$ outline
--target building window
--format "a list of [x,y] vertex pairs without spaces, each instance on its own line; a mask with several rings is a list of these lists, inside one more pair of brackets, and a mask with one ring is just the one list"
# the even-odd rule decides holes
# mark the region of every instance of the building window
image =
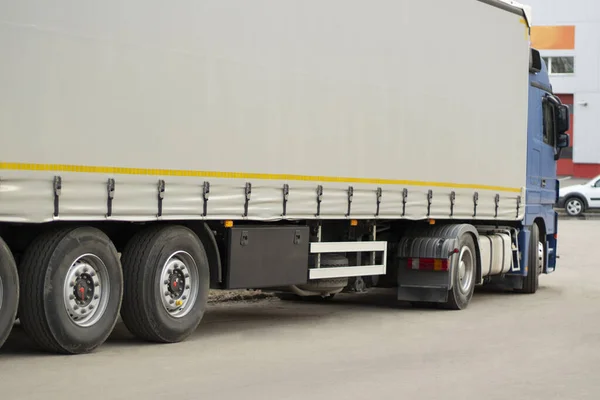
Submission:
[[570,56],[561,56],[559,57],[543,57],[550,75],[565,75],[574,73],[574,57]]

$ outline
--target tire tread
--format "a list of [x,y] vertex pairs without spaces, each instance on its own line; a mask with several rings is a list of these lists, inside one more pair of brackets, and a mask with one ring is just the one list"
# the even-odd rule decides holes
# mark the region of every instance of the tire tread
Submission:
[[[453,286],[448,292],[448,300],[444,303],[439,304],[444,308],[450,310],[462,310],[467,308],[472,298],[474,290],[477,265],[475,265],[473,275],[474,273],[472,287],[469,294],[465,300],[457,299],[457,291],[460,290],[456,287],[457,283],[454,281]],[[477,264],[476,257],[476,247],[477,245],[473,237],[469,233],[465,233],[459,242],[459,247],[463,247],[463,243],[469,247],[472,252],[474,258],[475,264]]]
[[144,262],[148,258],[148,254],[151,250],[150,244],[159,236],[164,227],[156,226],[141,232],[134,236],[125,247],[122,260],[124,279],[124,286],[123,305],[121,309],[121,315],[124,323],[129,331],[135,336],[141,339],[149,341],[160,341],[161,339],[147,321],[144,308],[144,302],[138,300],[143,298],[142,287],[144,286],[137,283],[142,281],[146,266]]
[[68,352],[61,347],[50,331],[45,314],[44,299],[46,268],[59,242],[73,229],[65,228],[43,234],[34,240],[25,253],[20,268],[20,281],[21,297],[19,309],[19,317],[24,330],[38,346],[47,351],[66,354]]

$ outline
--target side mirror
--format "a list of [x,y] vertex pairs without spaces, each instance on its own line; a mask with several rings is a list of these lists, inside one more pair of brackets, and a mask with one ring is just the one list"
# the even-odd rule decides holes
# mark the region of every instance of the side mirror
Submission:
[[568,134],[564,133],[560,133],[557,138],[556,149],[555,156],[554,154],[554,159],[555,161],[560,159],[560,154],[561,156],[562,149],[569,147],[570,143],[570,138]]
[[559,134],[559,143],[560,141],[560,135],[568,131],[570,127],[570,119],[569,110],[568,106],[562,104],[558,106],[557,113],[557,130]]
[[535,49],[531,48],[530,53],[529,67],[529,71],[532,73],[537,73],[541,71],[542,69],[542,58],[539,51]]
[[568,134],[564,133],[560,133],[558,136],[557,140],[556,147],[560,149],[569,147],[570,143],[570,138]]

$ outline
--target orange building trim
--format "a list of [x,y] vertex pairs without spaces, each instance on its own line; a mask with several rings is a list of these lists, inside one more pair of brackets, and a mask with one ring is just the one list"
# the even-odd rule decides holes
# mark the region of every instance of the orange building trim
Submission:
[[539,50],[573,50],[575,47],[575,26],[568,26],[533,26],[531,29],[531,43],[533,47]]

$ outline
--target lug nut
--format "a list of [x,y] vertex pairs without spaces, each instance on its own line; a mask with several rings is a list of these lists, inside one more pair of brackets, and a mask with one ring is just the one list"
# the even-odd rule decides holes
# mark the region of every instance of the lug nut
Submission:
[[166,285],[169,284],[169,280],[167,280],[165,279],[163,283]]
[[93,310],[94,306],[92,305],[91,304],[88,308],[90,309],[88,310]]
[[94,271],[92,271],[91,273],[90,271],[90,276],[94,277],[96,275]]
[[74,300],[75,298],[75,296],[71,294],[69,297],[70,300]]
[[95,294],[97,295],[94,295],[94,299],[97,299],[95,300],[99,299],[99,295]]
[[189,278],[189,274],[185,274],[184,278],[185,276],[185,278]]
[[169,299],[169,303],[172,304],[174,303],[174,300],[171,299],[170,301]]
[[166,296],[170,296],[170,292],[167,291],[163,294]]
[[94,286],[97,287],[101,286],[100,285],[99,281],[98,283],[97,281]]
[[172,274],[173,272],[172,268],[171,270],[170,268],[167,272],[169,273],[167,274]]
[[185,289],[188,290],[190,289],[190,286],[188,285],[186,285]]
[[74,310],[78,310],[79,308],[76,304],[73,308]]
[[182,296],[182,300],[186,300],[188,298],[186,296]]
[[75,286],[75,282],[71,282],[70,285],[70,287],[74,287]]
[[85,308],[84,310],[83,308],[81,311],[81,314],[85,314],[86,312]]

